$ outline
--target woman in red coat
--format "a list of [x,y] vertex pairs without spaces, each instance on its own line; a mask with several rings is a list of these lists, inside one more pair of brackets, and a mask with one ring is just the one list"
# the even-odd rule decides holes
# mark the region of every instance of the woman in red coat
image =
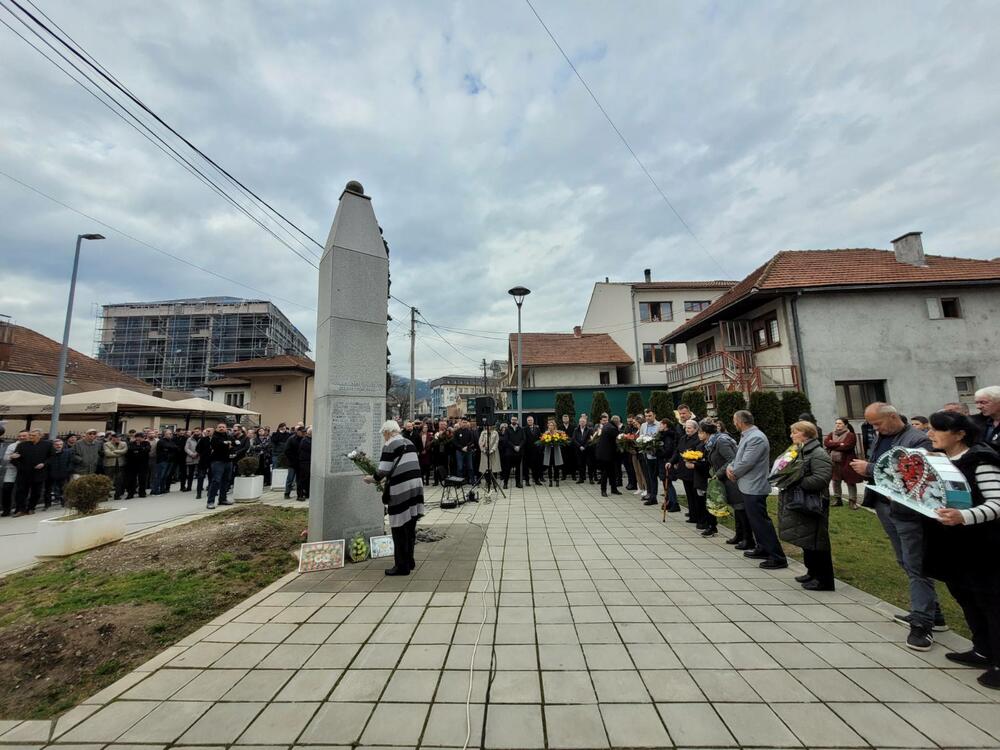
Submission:
[[856,458],[856,446],[857,440],[855,432],[849,421],[843,417],[836,419],[834,430],[825,437],[824,446],[830,455],[833,466],[832,479],[833,491],[832,496],[832,506],[843,506],[842,487],[842,482],[847,484],[850,509],[857,510],[859,506],[857,495],[857,484],[863,482],[863,478],[851,468],[850,462]]

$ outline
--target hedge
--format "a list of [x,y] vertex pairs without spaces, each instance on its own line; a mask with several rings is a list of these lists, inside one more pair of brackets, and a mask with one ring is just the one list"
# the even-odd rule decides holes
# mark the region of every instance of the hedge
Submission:
[[771,460],[775,459],[787,448],[790,441],[789,435],[785,425],[781,401],[776,393],[772,391],[764,391],[751,393],[749,404],[749,411],[753,414],[756,426],[764,432],[770,444]]
[[703,389],[692,389],[683,392],[681,396],[681,403],[686,404],[699,420],[707,416],[707,403]]
[[602,413],[607,413],[610,417],[611,409],[610,404],[604,391],[594,391],[590,411],[590,420],[592,424],[599,424]]
[[554,412],[557,420],[557,424],[561,424],[562,415],[569,414],[571,423],[575,422],[576,418],[576,412],[574,398],[572,392],[557,392],[555,395],[555,408]]
[[722,421],[727,431],[734,437],[738,436],[738,432],[733,423],[733,414],[737,411],[747,409],[746,402],[743,392],[737,391],[719,391],[716,397],[716,409],[718,419]]

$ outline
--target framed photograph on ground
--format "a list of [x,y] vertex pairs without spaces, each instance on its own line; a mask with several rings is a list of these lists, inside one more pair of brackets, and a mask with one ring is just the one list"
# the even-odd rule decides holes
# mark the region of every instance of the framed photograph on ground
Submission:
[[307,543],[301,544],[298,572],[302,573],[341,568],[344,568],[345,550],[345,539]]
[[384,535],[382,536],[374,536],[370,538],[370,554],[373,559],[393,556],[394,552],[394,545],[391,535]]

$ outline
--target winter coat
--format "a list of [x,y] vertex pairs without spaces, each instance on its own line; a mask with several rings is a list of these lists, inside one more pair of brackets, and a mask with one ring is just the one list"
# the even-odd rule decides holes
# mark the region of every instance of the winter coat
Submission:
[[184,447],[185,459],[185,465],[196,465],[199,463],[198,444],[200,438],[196,438],[191,436],[186,439]]
[[96,473],[98,465],[102,462],[101,446],[99,442],[95,440],[88,443],[84,438],[77,441],[73,448],[73,457],[71,462],[73,467],[73,473],[83,475],[92,474]]
[[312,440],[311,436],[307,435],[299,441],[297,456],[297,464],[296,468],[298,472],[306,474],[311,471],[311,450]]
[[30,482],[44,477],[45,467],[39,470],[34,467],[40,464],[46,464],[53,451],[52,443],[46,440],[40,440],[37,444],[30,441],[18,442],[16,453],[20,455],[18,459],[10,459],[17,464],[19,474],[26,473]]
[[685,432],[678,440],[673,454],[670,459],[670,462],[673,467],[671,474],[671,478],[679,479],[683,481],[694,481],[694,471],[686,467],[686,461],[681,456],[682,453],[691,450],[704,452],[704,446],[697,434],[689,435]]
[[[828,525],[829,503],[829,485],[832,473],[832,463],[828,454],[819,443],[818,439],[811,439],[801,447],[798,461],[802,462],[802,477],[796,484],[780,491],[778,509],[778,535],[781,540],[807,550],[826,550],[830,548]],[[791,497],[793,487],[800,487],[803,492],[819,494],[823,501],[823,512],[820,516],[788,509],[787,504]]]
[[15,483],[17,474],[17,468],[16,464],[10,461],[10,455],[16,451],[17,441],[10,441],[12,442],[0,444],[0,450],[2,450],[2,456],[0,456],[0,480],[4,483]]
[[543,466],[546,467],[552,466],[557,467],[563,466],[562,446],[557,447],[553,446],[545,446],[543,449]]
[[[709,469],[722,483],[725,493],[727,502],[737,510],[742,510],[744,506],[743,497],[736,482],[728,479],[725,470],[735,457],[737,446],[736,441],[727,433],[718,433],[714,439],[710,439],[704,450],[706,456],[697,464],[706,463]],[[704,485],[703,489],[707,489],[707,478]]]
[[129,442],[125,458],[125,464],[128,469],[134,472],[140,472],[148,469],[151,452],[151,447],[148,441]]
[[[824,446],[831,455],[832,467],[832,480],[837,481],[843,481],[851,485],[861,483],[865,480],[850,467],[850,462],[857,457],[856,452],[857,437],[855,433],[846,429],[840,436],[833,432],[829,433],[824,440]],[[834,453],[838,454],[839,458],[835,458]]]
[[103,446],[103,466],[107,469],[115,469],[124,467],[125,459],[125,455],[128,449],[127,443],[123,441],[119,441],[118,446],[114,445],[111,441],[106,441]]
[[53,481],[65,481],[72,475],[72,468],[71,464],[72,454],[70,450],[64,447],[61,451],[52,453],[47,462],[48,477]]
[[479,473],[486,473],[489,468],[495,473],[500,470],[499,452],[500,436],[496,430],[491,429],[488,432],[484,430],[480,433],[478,441],[479,452]]
[[171,463],[175,461],[177,453],[179,449],[175,441],[171,438],[162,437],[157,441],[155,449],[156,463]]
[[619,432],[613,423],[608,423],[599,427],[600,435],[595,452],[595,456],[598,461],[605,462],[613,462],[617,456],[617,437]]

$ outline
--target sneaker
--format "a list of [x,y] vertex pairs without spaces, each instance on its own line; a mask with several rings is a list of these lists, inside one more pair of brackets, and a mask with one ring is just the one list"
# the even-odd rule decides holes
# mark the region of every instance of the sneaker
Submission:
[[893,621],[897,623],[906,627],[911,627],[911,614],[907,613],[905,614],[897,614],[893,616]]
[[912,625],[906,641],[906,646],[912,650],[919,651],[929,651],[934,643],[934,639],[930,630],[917,625]]
[[974,649],[966,652],[951,652],[945,654],[945,658],[953,662],[966,666],[981,668],[988,668],[990,665],[990,660],[974,651]]
[[206,506],[206,508],[210,510],[215,509],[216,505],[213,503],[208,503]]
[[[943,614],[937,612],[932,628],[934,632],[945,632],[950,629],[945,620]],[[912,625],[912,614],[898,614],[892,618],[896,623],[907,627]]]

